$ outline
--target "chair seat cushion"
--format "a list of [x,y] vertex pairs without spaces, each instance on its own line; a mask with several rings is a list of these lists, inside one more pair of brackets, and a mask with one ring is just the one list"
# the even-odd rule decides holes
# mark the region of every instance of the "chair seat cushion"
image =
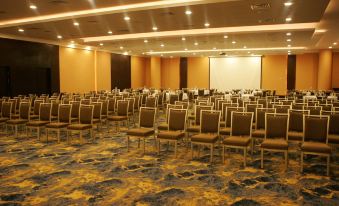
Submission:
[[91,129],[92,127],[92,125],[90,124],[72,124],[68,126],[67,129],[72,130],[84,130]]
[[303,132],[291,131],[289,131],[288,134],[288,139],[291,140],[298,141],[302,141],[303,136]]
[[223,127],[225,128],[221,128],[219,132],[221,136],[222,135],[230,135],[231,128],[229,127]]
[[200,132],[200,126],[198,125],[192,125],[194,126],[190,126],[187,128],[187,132]]
[[259,130],[254,130],[252,133],[252,137],[260,138],[264,138],[265,136],[265,130],[263,129],[257,129]]
[[54,123],[50,123],[46,125],[46,128],[64,128],[68,126],[69,124],[70,123],[58,122],[52,122]]
[[330,154],[331,152],[331,148],[327,144],[318,142],[304,142],[301,146],[301,150],[304,152],[310,152],[319,153]]
[[132,136],[140,136],[144,137],[149,136],[153,134],[154,134],[154,129],[152,128],[135,128],[131,129],[127,131],[127,135]]
[[223,142],[224,145],[235,146],[247,147],[250,143],[250,137],[235,136],[231,136],[226,138],[225,138]]
[[18,114],[12,114],[11,117],[11,119],[19,119],[20,117],[20,115]]
[[331,134],[329,134],[328,137],[328,142],[332,144],[339,144],[339,135]]
[[30,119],[33,119],[31,120],[35,119],[39,119],[39,115],[30,115]]
[[22,124],[26,124],[28,121],[29,120],[21,119],[12,119],[10,120],[9,120],[5,123],[12,125]]
[[35,121],[29,121],[26,125],[26,126],[31,127],[38,127],[43,126],[51,122],[47,121],[43,121],[37,120]]
[[159,133],[157,137],[159,139],[177,140],[185,136],[185,133],[181,131],[163,131]]
[[158,125],[158,130],[168,130],[168,124],[164,123],[162,123]]
[[123,121],[128,119],[128,117],[126,116],[109,116],[106,118],[110,121]]
[[286,150],[288,149],[288,142],[286,140],[282,139],[266,139],[262,142],[261,146],[262,148],[269,149]]
[[200,133],[201,134],[194,135],[191,137],[191,141],[193,142],[206,143],[215,143],[218,139],[218,135],[214,134],[210,134]]
[[10,119],[8,118],[2,118],[4,117],[0,118],[0,123],[4,123],[8,121]]

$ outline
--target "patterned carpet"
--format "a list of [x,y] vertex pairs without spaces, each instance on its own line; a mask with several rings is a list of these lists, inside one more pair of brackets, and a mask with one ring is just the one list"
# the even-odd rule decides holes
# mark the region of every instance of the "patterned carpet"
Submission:
[[153,205],[232,205],[236,206],[245,205],[253,206],[262,205],[339,205],[339,195],[338,158],[331,160],[331,177],[326,177],[326,160],[310,156],[305,159],[305,175],[300,175],[299,170],[299,155],[291,152],[288,172],[283,171],[283,154],[272,155],[266,154],[265,170],[260,169],[260,156],[258,151],[254,153],[252,160],[249,156],[247,169],[242,167],[242,152],[231,151],[230,156],[226,158],[225,164],[221,164],[220,149],[215,150],[214,164],[209,164],[209,149],[203,150],[199,158],[190,159],[190,151],[183,144],[178,147],[178,158],[174,159],[173,146],[168,147],[164,144],[160,155],[155,154],[152,141],[147,142],[145,155],[142,154],[142,149],[137,149],[137,140],[133,139],[131,144],[132,150],[127,153],[125,134],[108,133],[104,130],[96,133],[98,140],[94,143],[88,140],[85,144],[79,146],[76,135],[69,146],[63,140],[59,145],[55,139],[46,144],[44,140],[38,141],[35,137],[22,134],[17,138],[0,133],[0,205]]

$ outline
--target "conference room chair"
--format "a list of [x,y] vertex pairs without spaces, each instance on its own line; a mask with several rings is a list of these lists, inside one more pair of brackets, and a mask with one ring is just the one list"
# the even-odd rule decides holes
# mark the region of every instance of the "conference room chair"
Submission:
[[293,142],[302,142],[303,134],[303,116],[305,115],[309,115],[311,111],[307,110],[300,110],[290,109],[288,113],[289,115],[289,121],[288,140]]
[[[32,134],[32,130],[35,129],[37,132],[37,137],[39,141],[40,139],[40,135],[41,129],[43,129],[47,124],[51,122],[51,110],[52,106],[51,103],[41,103],[39,109],[39,116],[38,120],[35,119],[30,121],[26,123],[26,126],[27,130],[31,131]],[[28,136],[28,133],[27,134]]]
[[221,100],[223,98],[219,96],[210,96],[209,98],[209,102],[213,103],[214,106],[213,109],[216,109],[217,101],[217,100]]
[[71,124],[71,115],[72,105],[70,104],[59,104],[58,107],[58,116],[57,122],[52,122],[50,123],[45,126],[46,132],[46,142],[48,143],[49,132],[52,131],[56,131],[57,133],[57,140],[59,144],[60,142],[60,134],[61,130],[63,130],[67,131],[67,127]]
[[[8,101],[4,101],[3,103],[2,101],[2,107],[1,105],[2,110],[1,108],[2,111],[0,119],[0,125],[5,126],[6,126],[6,122],[11,119],[12,112],[11,114],[13,103]],[[7,131],[7,128],[6,129]]]
[[255,128],[252,132],[252,135],[253,141],[256,141],[256,139],[264,139],[265,135],[265,123],[266,113],[275,113],[275,108],[256,108],[255,114],[256,120]]
[[200,108],[200,123],[199,134],[198,134],[191,136],[191,157],[193,160],[194,152],[194,145],[198,145],[198,150],[200,153],[200,146],[209,146],[210,148],[210,163],[213,163],[214,146],[217,142],[219,139],[220,119],[221,113],[220,111],[212,110],[212,107],[208,110],[203,110],[205,109]]
[[31,112],[30,119],[30,120],[34,120],[39,119],[40,105],[45,102],[41,99],[36,99],[34,100],[33,111]]
[[[254,116],[252,112],[240,112],[232,111],[231,114],[231,127],[230,136],[225,138],[224,139],[222,143],[223,150],[222,153],[222,160],[224,164],[225,156],[225,148],[231,148],[242,149],[243,151],[243,156],[244,160],[243,164],[245,168],[246,166],[246,159],[248,147],[251,145],[252,139],[252,132],[253,116]],[[253,151],[253,146],[252,149]]]
[[66,97],[65,97],[61,99],[61,103],[64,104],[70,104],[70,98]]
[[164,108],[164,104],[166,97],[166,93],[164,92],[160,92],[158,95],[158,101],[157,103],[159,110],[163,110]]
[[135,99],[134,108],[135,114],[137,114],[139,110],[140,106],[141,96],[139,95],[135,95],[133,98]]
[[308,100],[307,102],[307,106],[315,106],[319,105],[319,101],[312,101]]
[[29,123],[30,117],[31,106],[30,102],[21,102],[19,108],[19,114],[18,118],[14,119],[10,119],[6,122],[7,126],[14,127],[15,135],[16,138],[18,135],[18,127],[21,126],[25,126],[28,121]]
[[292,107],[292,105],[275,105],[272,107],[276,109],[276,113],[282,113],[287,114],[289,109],[293,108]]
[[114,97],[110,98],[108,98],[108,115],[113,115],[115,113],[116,109],[116,98]]
[[292,105],[292,109],[297,110],[304,110],[304,107],[307,107],[307,104],[305,103],[295,103],[293,104]]
[[10,118],[14,119],[12,118],[18,118],[17,111],[16,107],[17,108],[16,104],[17,106],[17,100],[15,99],[10,99],[7,101],[12,102],[11,115],[13,116]]
[[79,109],[81,104],[80,101],[70,101],[71,106],[72,104],[71,113],[71,122],[78,122],[79,120]]
[[128,128],[129,126],[129,111],[128,113],[129,107],[129,101],[127,100],[118,100],[117,103],[117,110],[116,114],[110,115],[107,117],[108,125],[110,121],[116,124],[116,132],[119,132],[120,130],[120,123],[125,122]]
[[332,111],[339,111],[339,107],[332,107]]
[[[222,111],[222,107],[223,103],[231,103],[232,105],[232,102],[230,100],[226,99],[217,99],[216,102],[217,100],[216,106],[216,110]],[[239,105],[237,103],[234,104]]]
[[321,115],[325,115],[329,116],[329,130],[328,139],[328,143],[337,147],[339,146],[339,111],[323,111],[322,110]]
[[91,105],[93,105],[93,114],[92,125],[95,126],[96,124],[98,132],[100,129],[101,131],[102,123],[102,102],[101,102],[95,101],[97,102],[91,102],[90,106]]
[[164,131],[160,131],[157,136],[158,148],[158,154],[160,154],[161,148],[160,143],[161,145],[161,141],[167,141],[169,145],[169,142],[174,142],[175,150],[174,148],[175,157],[177,157],[177,145],[178,141],[183,139],[185,136],[186,127],[187,119],[187,109],[169,109],[168,119],[168,130]]
[[18,97],[13,97],[13,98],[15,101],[15,105],[16,105],[15,109],[15,113],[16,115],[17,113],[18,115],[16,118],[19,118],[19,116],[18,112],[19,113],[20,102],[21,98],[17,96]]
[[140,106],[143,107],[145,106],[147,97],[148,95],[148,93],[143,93],[141,96]]
[[56,121],[58,120],[58,116],[59,102],[55,100],[52,100],[50,103],[52,104],[51,115],[51,121]]
[[288,163],[288,134],[289,118],[289,114],[270,113],[266,113],[265,116],[265,137],[263,141],[260,146],[261,148],[261,167],[263,170],[264,164],[264,151],[275,152],[283,152],[285,157],[285,168],[287,171]]
[[93,135],[93,118],[94,106],[92,105],[86,105],[82,104],[79,108],[79,122],[77,123],[73,123],[67,126],[67,143],[70,143],[70,138],[72,137],[72,133],[74,132],[78,132],[79,134],[80,143],[82,144],[83,142],[83,132],[88,131],[92,140],[95,141],[95,135]]
[[322,110],[327,111],[332,111],[332,109],[333,105],[331,104],[318,104],[320,105],[317,105],[322,107]]
[[274,108],[276,106],[282,105],[282,102],[271,101],[267,103],[267,108]]
[[142,137],[143,141],[143,154],[145,154],[146,137],[147,138],[151,136],[154,136],[154,145],[156,149],[155,123],[156,112],[156,108],[144,107],[140,107],[139,116],[139,126],[136,128],[134,128],[127,130],[127,136],[126,134],[127,142],[127,151],[129,151],[129,141],[131,137],[135,137],[138,138],[138,149],[140,146],[140,140]]
[[98,101],[99,99],[99,97],[90,97],[90,103],[93,103]]
[[169,95],[169,99],[168,103],[171,104],[175,104],[175,101],[179,101],[179,95],[177,94],[171,94]]
[[90,105],[91,101],[90,99],[81,99],[80,102],[81,105]]
[[327,177],[330,173],[330,161],[331,149],[328,144],[329,122],[329,116],[323,115],[304,115],[304,133],[303,138],[301,146],[301,164],[300,171],[303,172],[303,167],[304,155],[310,154],[314,155],[325,156],[327,159]]
[[99,99],[98,102],[101,103],[102,103],[101,118],[101,123],[106,125],[108,131],[107,119],[108,113],[108,101],[107,99],[103,100],[105,99]]
[[295,102],[295,100],[280,100],[280,103],[281,101],[283,105],[293,105]]
[[201,116],[200,118],[201,110],[212,110],[212,106],[207,106],[195,105],[195,110],[194,108],[195,113],[194,116],[194,121],[192,125],[190,123],[186,130],[187,131],[187,135],[188,139],[190,137],[190,133],[199,133],[200,129],[200,124]]
[[183,109],[183,105],[179,105],[167,104],[167,107],[165,111],[165,117],[166,121],[158,124],[157,127],[158,130],[168,130],[169,114],[169,110],[172,109]]
[[256,119],[256,109],[259,108],[263,108],[263,105],[262,104],[258,104],[254,103],[256,104],[249,103],[251,104],[246,104],[245,111],[248,112],[253,112],[254,116],[253,118],[254,124],[255,127]]
[[257,101],[257,103],[263,105],[263,108],[267,108],[267,103],[268,105],[269,100],[265,98],[259,98]]
[[321,106],[307,106],[303,108],[305,109],[303,110],[308,110],[310,111],[310,115],[319,115],[321,114],[322,108]]
[[[131,118],[133,122],[134,126],[135,126],[136,123],[135,118],[135,109],[134,111],[135,99],[132,97],[127,97],[129,98],[123,98],[128,101],[129,101],[128,110],[128,118]],[[145,103],[146,105],[146,102]]]
[[185,101],[175,101],[175,105],[182,105],[183,107],[183,109],[188,109],[189,107],[189,102]]
[[231,132],[231,114],[233,111],[240,112],[244,112],[245,110],[245,108],[243,107],[237,107],[239,106],[231,107],[238,104],[236,103],[224,103],[222,107],[223,109],[222,114],[224,115],[223,120],[225,122],[223,128],[222,126],[219,132],[221,136],[229,136]]
[[145,107],[148,107],[157,108],[157,101],[158,103],[157,97],[149,96],[146,97]]

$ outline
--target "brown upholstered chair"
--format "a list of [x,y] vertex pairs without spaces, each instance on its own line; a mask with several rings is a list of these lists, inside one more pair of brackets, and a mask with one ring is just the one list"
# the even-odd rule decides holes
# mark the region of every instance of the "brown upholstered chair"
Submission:
[[322,110],[327,111],[332,111],[332,109],[333,105],[331,104],[318,104],[320,105],[317,105],[322,107]]
[[290,141],[294,141],[301,142],[303,137],[303,116],[305,115],[309,115],[311,111],[307,110],[298,110],[290,109],[289,112],[289,123],[288,140]]
[[90,99],[81,99],[80,102],[81,105],[90,105],[91,101]]
[[13,103],[11,102],[2,102],[2,111],[0,119],[0,125],[6,125],[6,122],[11,119],[12,112],[11,114]]
[[30,120],[30,121],[26,123],[26,126],[31,132],[33,128],[37,130],[37,136],[39,141],[40,139],[40,134],[41,128],[44,128],[47,124],[51,122],[51,107],[52,107],[51,103],[42,103],[40,104],[39,113],[39,120]]
[[330,120],[329,121],[329,128],[328,143],[332,145],[338,146],[339,144],[339,111],[323,111],[322,110],[321,115],[325,115],[329,116]]
[[66,130],[67,128],[71,123],[71,117],[72,105],[70,104],[59,104],[58,113],[58,121],[56,122],[52,122],[46,125],[46,138],[48,143],[48,139],[49,131],[57,131],[57,136],[58,144],[60,141],[60,131],[64,129]]
[[[225,104],[230,103],[232,102],[229,100],[221,99],[217,99],[216,110],[221,110],[221,112],[223,107],[222,106],[225,102]],[[238,105],[237,102],[236,104],[235,102],[237,108]],[[223,117],[222,119],[224,119]]]
[[95,124],[97,127],[98,132],[101,128],[102,124],[102,114],[101,116],[102,110],[102,102],[98,102],[98,99],[96,102],[92,102],[91,105],[93,105],[94,109],[93,107],[93,118],[92,123],[93,127]]
[[199,133],[200,131],[200,124],[201,116],[200,118],[201,110],[212,110],[213,106],[205,106],[195,105],[195,120],[193,125],[189,125],[186,130],[187,131],[187,135],[189,138],[189,133]]
[[261,146],[261,168],[263,168],[264,162],[264,151],[279,152],[283,152],[285,156],[285,167],[287,170],[288,162],[288,134],[289,118],[289,114],[267,113],[265,115],[265,138],[262,143]]
[[108,115],[113,115],[115,113],[116,109],[116,98],[109,98],[108,101]]
[[9,99],[8,102],[12,102],[12,106],[11,110],[12,118],[11,116],[12,120],[14,118],[18,118],[17,114],[16,116],[17,112],[17,108],[16,110],[17,106],[17,99]]
[[256,130],[252,131],[252,138],[255,139],[259,138],[263,139],[265,136],[265,114],[268,113],[275,113],[275,108],[256,108],[256,120],[255,129]]
[[304,110],[304,107],[307,107],[307,104],[305,103],[295,103],[293,104],[292,105],[292,109],[297,110]]
[[90,103],[93,103],[98,102],[99,98],[97,97],[90,97]]
[[79,120],[79,115],[80,101],[70,101],[71,106],[72,104],[71,113],[71,122],[78,122]]
[[183,109],[188,109],[189,105],[190,104],[186,101],[175,101],[175,105],[182,105],[183,107]]
[[262,104],[263,106],[263,108],[267,108],[267,103],[268,105],[269,100],[265,98],[259,98],[257,101],[258,104]]
[[107,122],[108,112],[108,100],[99,99],[98,102],[102,103],[101,118],[101,122],[106,124],[108,130]]
[[[137,137],[138,139],[138,147],[140,147],[140,139],[143,138],[143,153],[145,153],[145,148],[146,138],[150,136],[154,136],[154,141],[157,141],[156,140],[155,133],[155,124],[156,108],[148,107],[140,107],[139,116],[139,127],[130,129],[127,132],[127,149],[129,152],[129,141],[130,137]],[[155,146],[156,144],[156,142],[155,142]]]
[[308,107],[309,106],[315,106],[319,105],[319,101],[309,100],[306,101]]
[[[229,104],[227,103],[228,104],[223,104],[223,113],[225,116],[224,123],[225,121],[224,127],[221,128],[219,132],[221,136],[226,136],[230,135],[231,129],[231,115],[232,111],[243,112],[245,111],[245,108],[243,107],[228,107]],[[234,105],[233,103],[232,105]]]
[[[247,150],[248,148],[251,144],[252,140],[251,135],[252,137],[252,130],[253,116],[254,116],[252,112],[238,112],[232,111],[231,116],[231,128],[230,137],[225,138],[223,141],[223,161],[224,163],[225,155],[225,148],[238,148],[243,149],[244,153],[244,167],[246,167],[246,162]],[[253,148],[252,146],[252,150],[253,152]]]
[[322,108],[321,106],[307,106],[303,108],[305,109],[303,110],[308,110],[310,111],[310,115],[319,115],[321,114]]
[[304,122],[303,139],[301,147],[301,172],[303,172],[303,163],[304,155],[309,154],[323,156],[327,157],[327,176],[329,176],[330,170],[330,161],[331,149],[328,144],[329,122],[329,116],[323,115],[304,115]]
[[72,123],[72,124],[67,126],[67,141],[69,144],[69,137],[72,136],[72,132],[79,132],[80,134],[80,141],[82,144],[83,140],[83,132],[85,131],[89,131],[90,135],[90,138],[92,138],[94,142],[95,138],[95,137],[93,134],[93,116],[94,106],[92,105],[80,105],[79,110],[79,122],[77,123]]
[[129,111],[129,101],[127,100],[118,100],[117,103],[117,114],[115,115],[110,115],[107,117],[107,121],[110,122],[116,123],[116,131],[119,132],[120,130],[120,124],[121,122],[125,122],[127,125],[128,128],[129,126],[129,117],[128,119],[129,114],[128,109]]
[[246,112],[253,112],[254,115],[253,120],[255,124],[256,121],[256,109],[259,108],[263,108],[263,105],[259,104],[246,104]]
[[51,121],[56,121],[58,120],[58,116],[59,102],[55,101],[57,100],[52,100],[51,102],[52,106],[51,117]]
[[175,104],[175,101],[179,101],[179,95],[177,94],[170,94],[169,97],[169,104]]
[[[194,144],[201,145],[205,145],[210,146],[210,162],[213,162],[214,146],[217,142],[219,139],[219,135],[220,121],[221,111],[214,110],[210,110],[212,109],[211,107],[209,110],[205,110],[201,109],[200,112],[200,119],[199,123],[200,127],[200,133],[195,135],[191,136],[191,156],[193,160],[194,146]],[[200,148],[197,149],[200,151]]]
[[128,112],[128,118],[132,118],[132,120],[134,125],[136,124],[134,115],[135,115],[134,105],[135,103],[135,99],[132,97],[128,97],[130,98],[125,98],[125,100],[129,101]]
[[162,140],[170,142],[170,141],[174,142],[175,146],[175,157],[177,157],[177,142],[185,137],[186,123],[187,113],[187,109],[169,109],[168,119],[168,130],[159,132],[157,136],[158,144],[158,155],[160,152],[160,144]]
[[157,97],[149,96],[147,96],[145,104],[145,107],[157,107],[157,101],[158,103]]
[[287,114],[289,109],[293,108],[292,107],[292,105],[288,105],[290,104],[286,105],[275,105],[272,107],[276,109],[276,113],[282,113]]
[[333,106],[332,111],[339,111],[339,107],[334,107]]
[[34,102],[33,111],[32,111],[30,116],[30,120],[34,120],[39,119],[40,105],[40,104],[44,103],[44,101],[40,99],[41,100],[37,99]]
[[169,110],[172,109],[183,109],[183,105],[179,105],[167,104],[167,108],[165,112],[165,114],[166,122],[158,124],[157,128],[159,129],[157,130],[168,130],[169,113]]
[[23,125],[23,126],[26,125],[27,121],[28,123],[30,119],[31,103],[29,102],[22,102],[20,103],[19,112],[19,117],[16,119],[11,119],[6,122],[7,125],[12,127],[13,128],[14,126],[15,133],[15,137],[17,137],[18,133],[18,126]]

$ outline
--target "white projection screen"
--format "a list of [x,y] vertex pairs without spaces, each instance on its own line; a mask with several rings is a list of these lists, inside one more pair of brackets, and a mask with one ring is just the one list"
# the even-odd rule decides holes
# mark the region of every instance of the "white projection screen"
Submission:
[[210,58],[210,89],[217,89],[222,91],[226,90],[235,89],[260,89],[261,81],[261,57],[226,57],[222,58]]

